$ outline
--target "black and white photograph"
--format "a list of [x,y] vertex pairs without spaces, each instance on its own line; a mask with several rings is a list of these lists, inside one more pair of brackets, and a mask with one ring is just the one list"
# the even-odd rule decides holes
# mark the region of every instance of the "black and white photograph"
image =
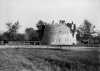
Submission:
[[0,71],[100,71],[100,0],[0,0]]

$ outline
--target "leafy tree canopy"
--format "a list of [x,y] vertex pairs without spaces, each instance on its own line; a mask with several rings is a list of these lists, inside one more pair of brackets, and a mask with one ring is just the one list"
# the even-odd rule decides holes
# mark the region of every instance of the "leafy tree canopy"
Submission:
[[87,34],[92,34],[94,31],[95,26],[88,21],[89,20],[84,20],[84,23],[83,24],[79,26],[78,30],[82,35]]
[[18,21],[13,24],[9,22],[10,23],[6,23],[6,24],[8,28],[8,32],[11,33],[16,33],[20,26],[19,23],[19,21]]

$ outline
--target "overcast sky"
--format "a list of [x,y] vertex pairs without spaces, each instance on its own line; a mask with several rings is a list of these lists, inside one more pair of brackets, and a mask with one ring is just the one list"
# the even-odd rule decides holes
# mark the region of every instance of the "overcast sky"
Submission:
[[100,0],[0,0],[0,31],[5,31],[7,27],[5,25],[6,22],[14,22],[18,20],[19,20],[20,26],[21,24],[20,31],[21,32],[23,32],[26,27],[35,27],[35,24],[39,21],[37,20],[42,19],[44,21],[51,22],[52,20],[67,19],[65,20],[69,19],[72,19],[73,20],[75,24],[80,25],[78,24],[82,24],[83,20],[86,19],[90,21],[90,22],[96,26],[96,28],[100,30],[100,19],[99,21],[100,17]]

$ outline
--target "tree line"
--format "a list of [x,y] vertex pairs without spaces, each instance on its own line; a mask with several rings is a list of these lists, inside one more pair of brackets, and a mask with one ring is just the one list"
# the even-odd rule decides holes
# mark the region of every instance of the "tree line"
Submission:
[[[37,26],[38,30],[36,30],[32,27],[28,28],[25,29],[25,33],[23,34],[18,33],[18,30],[20,27],[19,21],[18,21],[14,23],[6,23],[6,25],[8,29],[7,31],[0,35],[0,43],[1,45],[3,41],[3,44],[5,44],[9,42],[10,41],[34,41],[34,42],[29,42],[30,44],[34,44],[35,41],[39,41],[41,42],[41,41],[43,37],[44,31],[47,23],[41,20],[39,20],[37,24],[36,23],[36,28]],[[95,36],[92,34],[96,34],[94,33],[98,34],[93,30],[95,29],[95,25],[91,24],[88,20],[84,20],[84,23],[82,24],[76,29],[74,31],[76,30],[77,34],[76,33],[76,37],[78,44],[76,45],[80,45],[93,46],[100,46],[99,43],[100,45],[100,35]]]
[[[33,27],[27,28],[25,29],[25,33],[23,34],[18,33],[18,31],[20,27],[19,21],[18,21],[14,23],[6,23],[6,25],[8,30],[2,34],[0,34],[0,43],[1,45],[3,41],[3,44],[5,44],[9,42],[9,41],[41,41],[43,36],[44,26],[45,28],[44,22],[41,20],[39,21],[38,22],[36,25],[38,29],[39,30],[35,30]],[[30,43],[31,43],[32,42],[30,42]]]

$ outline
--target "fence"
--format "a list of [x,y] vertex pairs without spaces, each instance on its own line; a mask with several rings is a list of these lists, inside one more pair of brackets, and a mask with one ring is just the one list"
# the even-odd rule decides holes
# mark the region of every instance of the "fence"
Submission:
[[40,45],[40,41],[0,41],[1,46],[2,45],[7,45],[5,44],[10,45]]

